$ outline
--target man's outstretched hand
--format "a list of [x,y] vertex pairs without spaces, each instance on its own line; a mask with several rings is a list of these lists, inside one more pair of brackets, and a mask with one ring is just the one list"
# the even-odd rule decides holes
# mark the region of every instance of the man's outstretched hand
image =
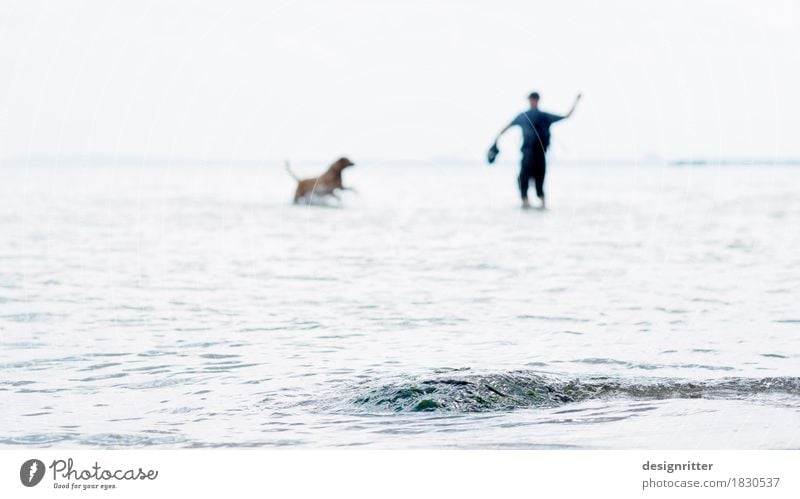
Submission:
[[496,142],[491,145],[491,146],[487,152],[487,161],[490,165],[493,164],[499,152],[499,150]]
[[571,109],[570,110],[565,116],[566,117],[570,117],[573,113],[582,97],[582,93],[578,93],[575,98],[574,102]]

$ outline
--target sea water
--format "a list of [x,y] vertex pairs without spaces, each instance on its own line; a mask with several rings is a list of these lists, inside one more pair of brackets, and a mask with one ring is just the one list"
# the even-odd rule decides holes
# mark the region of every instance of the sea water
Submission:
[[[294,183],[278,164],[255,165],[87,162],[21,162],[0,166],[0,445],[116,448],[250,446],[422,448],[799,448],[800,434],[800,168],[764,166],[551,165],[547,182],[549,211],[519,210],[513,165],[373,164],[367,161],[345,171],[345,183],[359,189],[327,207],[291,206]],[[325,165],[300,164],[295,170],[316,175]]]

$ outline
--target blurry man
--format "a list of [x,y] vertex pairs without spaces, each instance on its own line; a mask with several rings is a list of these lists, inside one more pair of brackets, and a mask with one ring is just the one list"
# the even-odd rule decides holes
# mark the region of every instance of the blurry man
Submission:
[[522,154],[518,183],[522,201],[522,207],[526,209],[531,207],[528,197],[529,182],[533,178],[535,185],[536,193],[541,202],[542,210],[546,207],[543,187],[546,170],[546,162],[545,155],[550,142],[550,125],[572,115],[581,97],[581,93],[577,95],[570,111],[564,116],[547,113],[538,109],[540,95],[536,92],[529,94],[530,109],[520,114],[507,126],[499,133],[489,152],[489,163],[493,162],[498,150],[496,145],[503,133],[513,126],[520,126],[523,135]]

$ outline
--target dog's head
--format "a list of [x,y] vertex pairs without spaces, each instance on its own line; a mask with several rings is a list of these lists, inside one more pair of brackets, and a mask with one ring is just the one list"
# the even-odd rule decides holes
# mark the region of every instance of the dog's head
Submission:
[[331,167],[332,170],[340,172],[345,168],[355,165],[352,161],[345,157],[342,157],[335,161]]

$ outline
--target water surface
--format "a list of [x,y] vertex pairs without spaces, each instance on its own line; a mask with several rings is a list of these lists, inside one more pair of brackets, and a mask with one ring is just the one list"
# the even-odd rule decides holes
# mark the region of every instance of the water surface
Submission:
[[359,164],[344,175],[360,194],[345,194],[341,208],[291,207],[292,181],[278,166],[61,165],[0,167],[0,446],[104,447],[327,446],[514,448],[800,448],[800,195],[800,169],[773,167],[552,166],[548,182],[551,209],[545,212],[518,210],[512,167]]

